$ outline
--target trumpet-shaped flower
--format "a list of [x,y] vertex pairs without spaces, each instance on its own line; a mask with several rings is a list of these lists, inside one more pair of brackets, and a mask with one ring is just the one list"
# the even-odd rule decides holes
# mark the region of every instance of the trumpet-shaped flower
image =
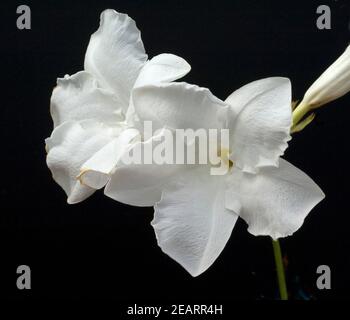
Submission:
[[51,113],[54,124],[54,130],[50,138],[46,139],[47,163],[55,180],[67,193],[69,203],[81,202],[93,193],[95,189],[81,183],[81,175],[89,172],[89,167],[83,165],[93,157],[109,159],[108,168],[106,162],[104,170],[111,170],[120,155],[139,134],[137,130],[125,130],[135,125],[137,118],[130,98],[134,89],[149,84],[173,81],[183,76],[190,71],[190,67],[184,59],[171,54],[161,54],[148,61],[139,31],[134,21],[125,14],[119,13],[113,10],[105,10],[101,15],[100,27],[91,37],[86,53],[84,66],[85,70],[58,80],[51,98]]
[[[168,54],[161,54],[148,61],[139,32],[134,21],[126,15],[110,10],[102,12],[100,27],[92,36],[85,57],[84,71],[59,79],[51,97],[51,113],[54,123],[54,132],[46,141],[48,154],[47,163],[56,181],[67,193],[69,204],[84,200],[96,190],[105,186],[105,194],[118,201],[137,206],[155,206],[153,225],[159,245],[163,251],[178,262],[193,276],[201,274],[215,261],[227,243],[238,217],[243,218],[247,222],[249,231],[255,235],[268,235],[275,239],[292,234],[301,226],[308,213],[325,196],[318,186],[304,173],[280,157],[287,148],[292,120],[291,107],[291,88],[289,80],[284,78],[269,78],[253,82],[234,92],[224,101],[213,96],[209,90],[185,83],[171,83],[189,72],[190,67],[182,58]],[[226,175],[210,175],[211,164],[178,165],[166,164],[122,163],[123,157],[131,150],[152,145],[163,137],[165,128],[176,129],[230,129],[228,148],[214,150],[230,167]],[[145,120],[151,121],[160,132],[148,139],[140,139],[139,126]]]
[[[225,175],[210,175],[210,165],[199,165],[181,166],[146,164],[117,166],[105,191],[111,197],[122,202],[139,206],[155,204],[155,216],[152,222],[159,245],[163,251],[180,264],[193,276],[197,276],[206,270],[217,258],[227,242],[238,218],[242,218],[247,222],[249,231],[255,235],[268,235],[275,239],[290,235],[300,227],[308,213],[325,196],[319,187],[304,173],[280,157],[287,147],[292,119],[291,112],[291,82],[285,78],[267,78],[249,84],[232,93],[225,101],[218,100],[209,90],[184,83],[152,84],[135,89],[132,94],[135,109],[141,120],[150,120],[161,128],[226,128],[230,130],[230,138],[229,151],[218,150],[218,154],[230,161],[230,171]],[[140,142],[147,145],[151,141]]]

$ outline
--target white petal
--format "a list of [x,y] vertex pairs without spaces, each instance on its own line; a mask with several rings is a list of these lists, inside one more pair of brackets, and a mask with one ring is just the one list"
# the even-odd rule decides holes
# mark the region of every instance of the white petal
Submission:
[[133,100],[136,111],[142,121],[148,120],[153,122],[153,129],[155,130],[165,126],[176,129],[184,129],[191,128],[195,130],[200,128],[207,129],[223,128],[220,117],[222,110],[227,110],[228,106],[222,101],[217,98],[207,89],[185,83],[174,83],[151,85],[144,86],[133,90]]
[[100,125],[90,121],[84,121],[82,122],[66,122],[56,128],[53,132],[50,138],[46,139],[46,147],[48,152],[47,159],[47,164],[51,171],[54,179],[64,190],[68,197],[68,203],[76,203],[82,201],[91,195],[96,190],[81,184],[77,177],[80,171],[81,165],[94,154],[110,141],[111,137],[108,130]]
[[196,169],[187,171],[182,174],[177,176],[175,181],[168,184],[163,188],[162,199],[155,207],[155,216],[152,224],[155,230],[159,246],[163,251],[180,264],[193,276],[197,276],[206,270],[217,258],[225,246],[230,236],[238,216],[233,212],[224,208],[224,178],[210,175],[207,167],[197,167]]
[[226,207],[232,210],[240,210],[239,215],[248,223],[250,232],[255,235],[268,235],[275,239],[293,234],[297,230],[301,227],[305,218],[314,206],[324,198],[324,194],[318,186],[304,173],[283,159],[280,159],[280,164],[279,168],[271,167],[261,169],[259,174],[252,174],[243,172],[237,168],[233,168],[232,173],[227,179],[228,189],[226,193]]
[[54,89],[51,98],[51,113],[54,123],[54,128],[66,121],[77,121],[89,119],[93,119],[102,123],[111,125],[124,120],[122,113],[121,102],[112,94],[109,91],[98,88],[96,80],[87,72],[82,71],[70,76],[66,76],[63,78],[57,80],[57,85]]
[[231,105],[231,114],[229,118],[229,123],[231,143],[231,159],[238,167],[247,172],[256,173],[259,167],[270,166],[278,166],[278,160],[288,146],[287,141],[291,140],[290,133],[290,129],[292,121],[291,102],[291,85],[289,79],[285,78],[276,77],[259,80],[242,87],[229,96],[225,101]]
[[105,186],[108,181],[110,175],[117,164],[119,160],[125,152],[129,149],[132,142],[140,133],[135,129],[129,128],[131,129],[125,129],[119,136],[115,138],[101,149],[97,152],[90,158],[81,166],[80,177],[82,183],[95,189],[99,189]]
[[91,37],[85,58],[85,70],[94,75],[104,87],[111,89],[121,100],[126,111],[129,103],[129,99],[131,91],[142,67],[147,60],[140,33],[136,26],[135,22],[127,15],[109,9],[102,12],[101,16],[100,27]]
[[[190,65],[182,58],[172,54],[161,54],[154,57],[144,65],[137,79],[134,87],[140,87],[149,84],[154,84],[162,82],[170,82],[178,79],[182,77],[188,73],[191,69]],[[135,111],[135,108],[132,99],[130,99],[130,103],[126,113],[126,121],[131,125],[137,127],[142,128],[139,117]]]
[[171,54],[161,54],[154,57],[150,60],[146,62],[139,75],[136,81],[135,86],[136,87],[162,82],[171,82],[180,78],[186,75],[191,69],[190,65],[182,58],[178,56]]
[[[152,60],[146,62],[141,71],[137,79],[134,87],[140,87],[149,84],[154,84],[162,82],[170,82],[178,79],[182,77],[187,74],[191,70],[191,66],[182,58],[172,54],[164,53],[156,56],[151,59]],[[126,113],[126,120],[129,125],[142,129],[142,124],[140,124],[140,119],[135,110],[134,104],[131,98],[129,107]]]
[[[105,188],[105,194],[113,199],[126,204],[137,206],[153,206],[156,202],[160,200],[161,192],[163,184],[167,182],[171,177],[180,171],[187,169],[188,166],[171,164],[158,164],[153,161],[146,162],[142,156],[139,163],[126,164],[123,156],[117,166],[108,183]],[[143,156],[145,153],[145,149],[150,146],[155,146],[161,141],[160,137],[164,136],[164,130],[161,130],[160,133],[154,136],[145,142],[136,143],[132,148],[135,154],[139,154]],[[171,146],[167,144],[167,147],[173,147],[173,145]]]

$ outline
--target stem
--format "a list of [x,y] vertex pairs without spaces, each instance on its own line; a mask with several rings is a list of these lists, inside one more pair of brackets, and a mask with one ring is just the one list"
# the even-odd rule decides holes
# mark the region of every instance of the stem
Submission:
[[303,101],[294,109],[292,116],[293,118],[293,127],[297,125],[309,110],[308,104],[307,106]]
[[272,240],[274,254],[276,267],[278,281],[280,296],[281,300],[288,300],[287,286],[286,285],[284,269],[281,251],[280,244],[278,240]]

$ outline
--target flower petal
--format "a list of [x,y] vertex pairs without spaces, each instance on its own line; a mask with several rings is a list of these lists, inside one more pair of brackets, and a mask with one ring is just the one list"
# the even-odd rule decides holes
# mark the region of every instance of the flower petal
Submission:
[[230,158],[238,167],[247,172],[256,173],[258,168],[266,166],[278,166],[278,160],[288,146],[287,141],[291,140],[290,133],[290,129],[292,121],[291,100],[291,85],[288,78],[275,77],[256,81],[244,86],[233,93],[225,101],[231,105],[228,125],[230,129],[231,147],[231,154]]
[[252,174],[243,172],[237,168],[233,168],[232,173],[227,179],[228,188],[226,192],[226,207],[237,212],[240,208],[239,214],[249,225],[248,231],[255,235],[268,235],[275,239],[293,234],[297,230],[301,227],[305,218],[312,208],[323,199],[325,195],[315,182],[304,173],[281,158],[279,168],[273,167],[262,168],[258,174]]
[[[188,73],[191,69],[190,65],[182,58],[172,54],[161,54],[154,57],[150,60],[146,62],[139,75],[137,79],[134,87],[140,87],[149,84],[154,84],[162,82],[170,82],[178,79],[182,77]],[[135,107],[131,98],[129,106],[126,113],[126,120],[129,124],[142,129],[139,117],[135,111]]]
[[207,167],[199,166],[196,169],[187,171],[180,175],[178,175],[174,181],[164,186],[161,200],[155,207],[155,216],[152,222],[157,237],[158,243],[162,250],[181,265],[193,276],[197,276],[206,270],[217,258],[225,246],[230,236],[238,216],[233,212],[224,208],[224,178],[216,176],[211,176]]
[[68,197],[68,203],[78,203],[88,197],[96,190],[87,186],[81,184],[77,177],[80,171],[80,168],[83,163],[110,141],[111,137],[109,133],[109,130],[91,121],[84,121],[82,122],[66,122],[56,128],[53,132],[50,138],[46,139],[46,147],[48,152],[47,159],[47,164],[52,173],[54,179],[64,190]]
[[[113,199],[126,204],[137,206],[153,206],[156,202],[160,200],[162,187],[171,177],[180,171],[187,169],[188,166],[171,164],[159,164],[153,161],[154,157],[147,162],[144,157],[148,150],[154,150],[158,143],[161,143],[165,130],[165,128],[146,141],[135,143],[131,149],[136,158],[140,154],[140,161],[129,163],[125,162],[125,157],[121,158],[105,189],[105,194]],[[173,144],[170,145],[171,141],[165,139],[166,148],[174,148]],[[149,149],[152,145],[154,149]]]
[[178,56],[171,54],[159,54],[150,60],[146,62],[139,75],[136,81],[135,86],[136,87],[162,82],[171,82],[180,78],[186,75],[191,69],[190,65],[182,58]]
[[115,138],[107,144],[90,158],[81,166],[80,177],[82,183],[95,189],[99,189],[105,186],[109,179],[109,175],[110,175],[120,159],[125,152],[129,149],[132,142],[139,134],[138,130],[130,128],[123,131],[119,136]]
[[184,129],[191,128],[194,130],[201,128],[206,129],[213,129],[223,127],[220,117],[220,113],[229,107],[222,101],[217,98],[207,89],[185,83],[173,83],[148,85],[143,87],[137,88],[133,90],[133,100],[136,112],[142,121],[148,120],[153,122],[153,129],[155,130],[166,126],[175,129]]
[[100,27],[91,37],[85,58],[85,70],[89,72],[98,79],[101,85],[112,90],[123,103],[125,112],[129,104],[129,99],[131,91],[142,67],[147,60],[140,33],[136,26],[135,22],[127,15],[109,9],[102,12],[101,16]]
[[82,71],[70,76],[67,75],[63,78],[57,80],[57,85],[53,91],[51,99],[51,113],[54,123],[54,128],[66,121],[77,121],[89,119],[93,119],[102,123],[111,125],[124,120],[121,107],[121,102],[112,94],[109,91],[98,88],[96,80],[87,72]]

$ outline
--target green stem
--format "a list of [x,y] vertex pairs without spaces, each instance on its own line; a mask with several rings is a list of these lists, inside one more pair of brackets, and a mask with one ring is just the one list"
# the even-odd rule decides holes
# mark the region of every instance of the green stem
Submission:
[[292,126],[295,127],[302,119],[306,114],[308,111],[309,113],[309,107],[302,101],[294,110],[292,115],[293,121]]
[[280,245],[278,240],[272,240],[274,254],[276,267],[278,281],[280,296],[281,300],[288,300],[287,286],[286,285],[284,269],[281,251]]

